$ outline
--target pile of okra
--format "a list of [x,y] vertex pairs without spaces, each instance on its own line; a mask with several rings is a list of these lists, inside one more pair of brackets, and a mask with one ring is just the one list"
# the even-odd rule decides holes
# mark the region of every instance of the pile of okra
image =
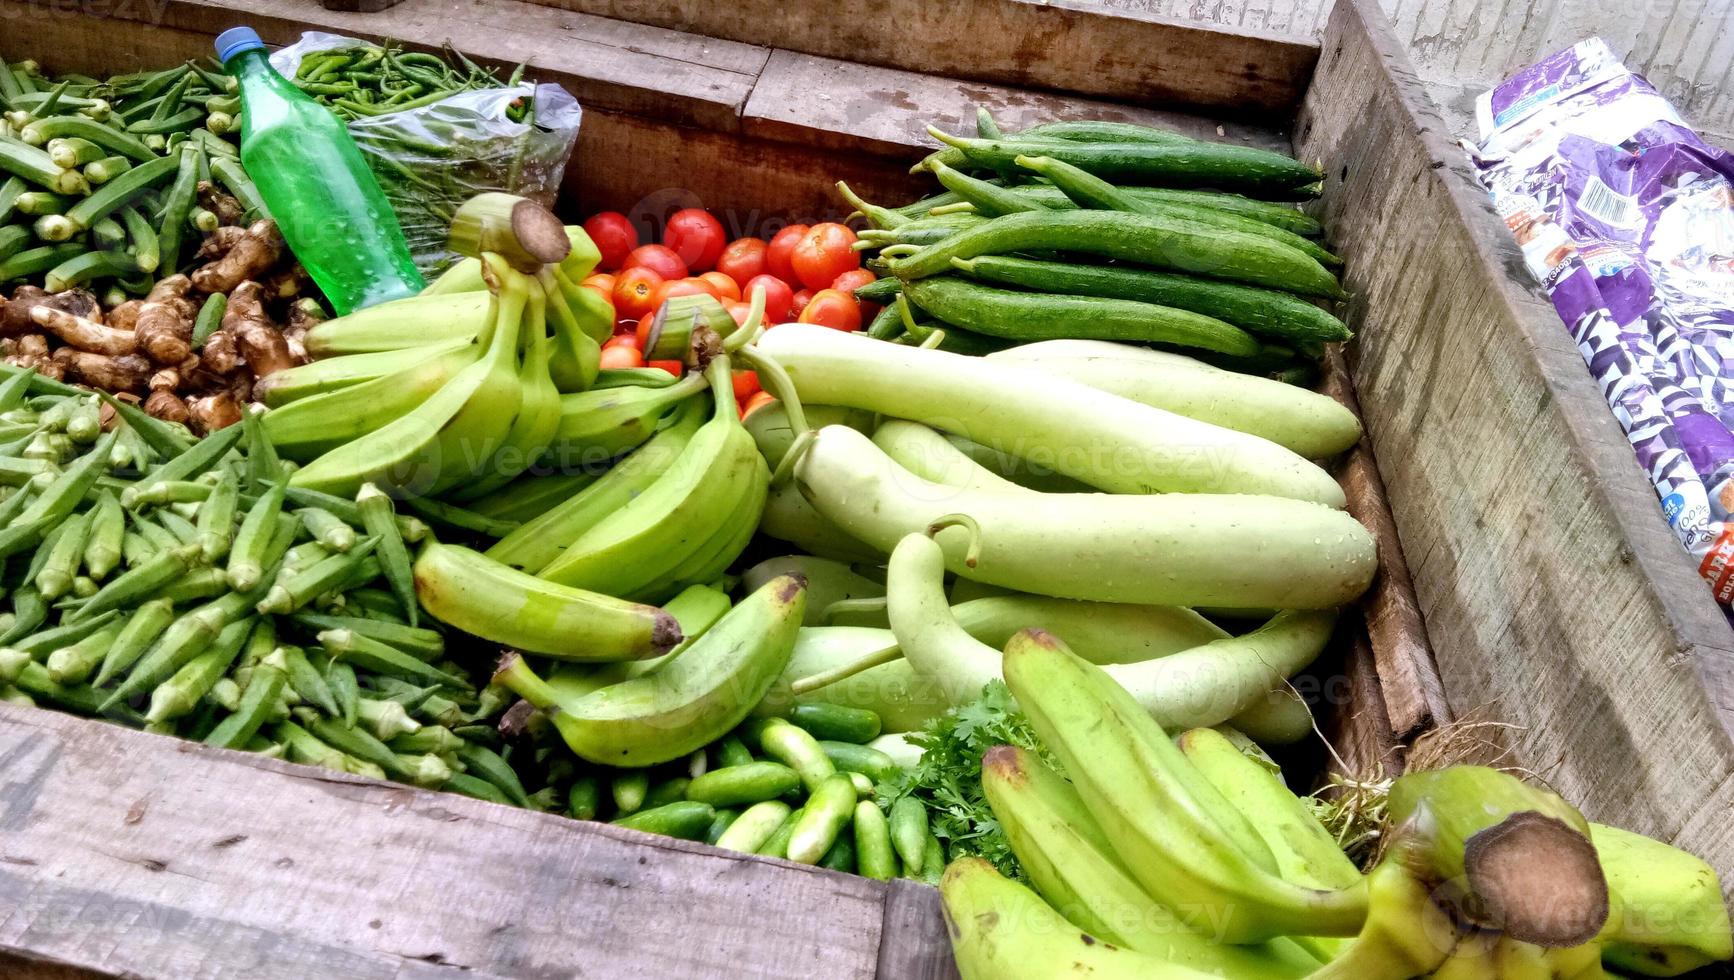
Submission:
[[530,801],[501,748],[495,719],[510,701],[501,689],[478,685],[448,654],[444,634],[418,621],[407,546],[430,533],[425,523],[396,514],[390,498],[368,487],[354,500],[292,488],[261,427],[248,421],[195,442],[184,428],[149,417],[134,406],[13,369],[3,369],[0,392],[0,580],[10,601],[0,619],[0,696],[229,748],[266,753],[328,768],[524,805]]
[[25,280],[42,283],[50,293],[80,286],[142,296],[157,278],[174,273],[191,260],[203,236],[218,227],[218,216],[199,205],[198,184],[208,181],[235,197],[254,216],[266,213],[257,191],[243,170],[234,141],[240,126],[240,105],[231,80],[212,64],[193,62],[162,71],[97,79],[77,74],[48,79],[30,62],[0,66],[0,239],[0,285]]

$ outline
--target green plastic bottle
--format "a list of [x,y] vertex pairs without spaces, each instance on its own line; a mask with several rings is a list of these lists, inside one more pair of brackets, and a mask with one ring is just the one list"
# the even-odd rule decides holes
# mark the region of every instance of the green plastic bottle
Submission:
[[418,293],[425,287],[394,212],[344,124],[271,67],[264,44],[252,28],[238,27],[226,31],[216,39],[216,51],[227,72],[238,80],[243,109],[241,160],[290,248],[326,296],[337,315]]

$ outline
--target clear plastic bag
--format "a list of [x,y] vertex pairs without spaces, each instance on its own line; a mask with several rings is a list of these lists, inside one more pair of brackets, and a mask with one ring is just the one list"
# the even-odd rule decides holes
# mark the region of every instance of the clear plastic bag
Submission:
[[[452,212],[468,198],[486,191],[506,191],[552,206],[578,135],[582,110],[575,98],[558,85],[522,83],[516,86],[460,92],[422,107],[356,118],[347,125],[396,212],[418,267],[431,280],[456,258],[444,247]],[[319,32],[308,32],[296,43],[272,54],[272,64],[285,77],[294,78],[303,57],[311,52],[370,44],[361,40]],[[513,120],[509,110],[527,100],[522,122]]]

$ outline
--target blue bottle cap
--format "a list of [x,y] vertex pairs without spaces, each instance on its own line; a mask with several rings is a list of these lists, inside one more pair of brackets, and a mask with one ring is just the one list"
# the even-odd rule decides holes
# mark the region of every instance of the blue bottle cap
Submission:
[[233,55],[251,50],[262,50],[266,46],[253,28],[243,26],[226,30],[216,38],[215,47],[219,63],[226,63]]

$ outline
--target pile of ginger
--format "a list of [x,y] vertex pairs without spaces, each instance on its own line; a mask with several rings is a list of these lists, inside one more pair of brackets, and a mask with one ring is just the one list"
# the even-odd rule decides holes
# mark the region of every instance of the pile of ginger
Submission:
[[[31,285],[19,286],[0,308],[0,358],[49,377],[105,390],[130,400],[141,400],[149,415],[186,424],[200,435],[240,421],[258,379],[308,360],[301,339],[325,314],[316,300],[305,295],[311,285],[287,251],[274,223],[264,218],[249,225],[225,224],[206,237],[197,255],[198,266],[189,274],[174,274],[157,282],[143,298],[130,299],[106,310],[94,294],[81,288],[53,294]],[[218,293],[228,298],[219,326],[203,338],[195,338],[195,321],[206,299]]]

